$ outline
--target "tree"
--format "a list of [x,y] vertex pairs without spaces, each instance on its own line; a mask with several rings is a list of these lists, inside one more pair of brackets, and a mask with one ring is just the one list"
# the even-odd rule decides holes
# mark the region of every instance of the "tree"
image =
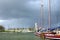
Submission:
[[33,28],[29,28],[30,31],[33,31]]
[[0,32],[4,32],[5,30],[5,29],[1,24],[0,26]]

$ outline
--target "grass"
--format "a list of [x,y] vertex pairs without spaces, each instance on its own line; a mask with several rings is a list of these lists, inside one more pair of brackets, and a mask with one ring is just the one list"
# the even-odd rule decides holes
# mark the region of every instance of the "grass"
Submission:
[[34,33],[0,33],[0,40],[41,40],[39,38],[34,35]]

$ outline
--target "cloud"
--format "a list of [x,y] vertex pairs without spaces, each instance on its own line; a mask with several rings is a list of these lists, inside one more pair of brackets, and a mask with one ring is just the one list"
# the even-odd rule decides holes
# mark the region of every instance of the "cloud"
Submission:
[[40,0],[31,1],[33,0],[26,2],[25,6],[27,6],[25,7],[31,10],[39,10],[40,6]]
[[26,28],[30,27],[34,27],[34,20],[30,18],[19,18],[21,19],[17,19],[5,20],[0,20],[0,21],[4,21],[2,22],[0,22],[0,25],[3,25],[6,29],[9,28],[21,28],[25,27]]
[[[10,21],[9,23],[6,23],[9,24],[10,22],[14,24],[14,22],[11,21],[11,19],[14,19],[14,20],[17,19],[19,21],[20,18],[23,18],[23,21],[22,22],[24,21],[24,22],[27,24],[26,22],[28,22],[28,21],[31,22],[30,24],[32,25],[33,24],[34,24],[34,22],[38,22],[39,26],[41,21],[41,16],[40,16],[41,15],[40,12],[41,11],[40,8],[41,8],[41,5],[40,5],[40,0],[0,0],[0,20],[9,20]],[[56,19],[56,15],[58,15],[59,14],[58,18],[60,20],[59,16],[60,17],[60,14],[59,14],[60,12],[59,12],[60,9],[59,8],[59,5],[58,5],[59,3],[58,0],[55,0],[53,1],[53,0],[51,0],[51,24],[53,24],[56,23],[57,19]],[[43,12],[45,13],[43,14],[44,15],[44,22],[45,22],[44,25],[48,25],[48,1],[47,0],[44,0],[44,9]],[[24,19],[26,19],[27,18],[27,20],[24,21]],[[32,19],[34,20],[34,22],[32,22]],[[19,22],[16,23],[19,24]],[[29,19],[29,18],[31,18]],[[31,23],[33,23],[31,24]],[[30,20],[30,21],[29,20]],[[21,21],[20,21],[21,22]],[[25,22],[26,21],[26,22]],[[59,21],[60,22],[60,21]],[[5,24],[4,24],[5,25]],[[14,27],[15,27],[15,26]]]
[[[24,0],[0,0],[0,19],[11,19],[11,18],[31,17],[32,16],[32,17],[35,17],[36,16],[37,17],[38,15],[34,15],[34,14],[39,14],[39,13],[37,13],[37,12],[39,12],[39,8],[38,7],[39,6],[39,1],[38,0],[34,1],[34,0],[31,0],[31,1],[28,0],[28,1],[27,0],[24,1]],[[35,5],[36,7],[32,9],[32,7],[34,7],[34,5]],[[32,4],[31,3],[32,2]],[[34,4],[34,3],[36,3]],[[35,4],[36,4],[36,5]],[[37,5],[38,4],[38,5]],[[33,5],[33,6],[32,6]],[[30,6],[30,7],[29,7]],[[36,8],[36,9],[35,8]],[[37,8],[38,8],[38,9]],[[36,12],[36,13],[35,12]],[[32,14],[32,15],[31,15]]]

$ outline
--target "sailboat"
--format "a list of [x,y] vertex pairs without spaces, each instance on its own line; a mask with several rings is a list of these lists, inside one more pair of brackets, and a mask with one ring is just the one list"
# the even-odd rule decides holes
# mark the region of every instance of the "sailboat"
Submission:
[[[50,24],[51,20],[50,22],[51,18],[50,19],[51,15],[51,7],[50,0],[48,0],[48,17],[49,15],[48,20],[49,25],[48,28],[45,30],[48,32],[36,32],[35,35],[43,39],[43,40],[46,39],[59,40],[60,40],[60,31],[58,30],[60,27],[60,26],[52,28],[50,28],[51,26],[51,22]],[[43,0],[41,0],[41,15],[43,18]],[[42,20],[41,22],[41,28],[42,26]]]

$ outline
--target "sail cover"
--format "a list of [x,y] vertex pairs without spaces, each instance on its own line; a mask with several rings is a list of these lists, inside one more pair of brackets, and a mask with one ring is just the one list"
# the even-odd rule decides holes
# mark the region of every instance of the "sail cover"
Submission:
[[60,28],[60,26],[56,27],[52,27],[47,29],[51,31],[56,29],[59,28]]

